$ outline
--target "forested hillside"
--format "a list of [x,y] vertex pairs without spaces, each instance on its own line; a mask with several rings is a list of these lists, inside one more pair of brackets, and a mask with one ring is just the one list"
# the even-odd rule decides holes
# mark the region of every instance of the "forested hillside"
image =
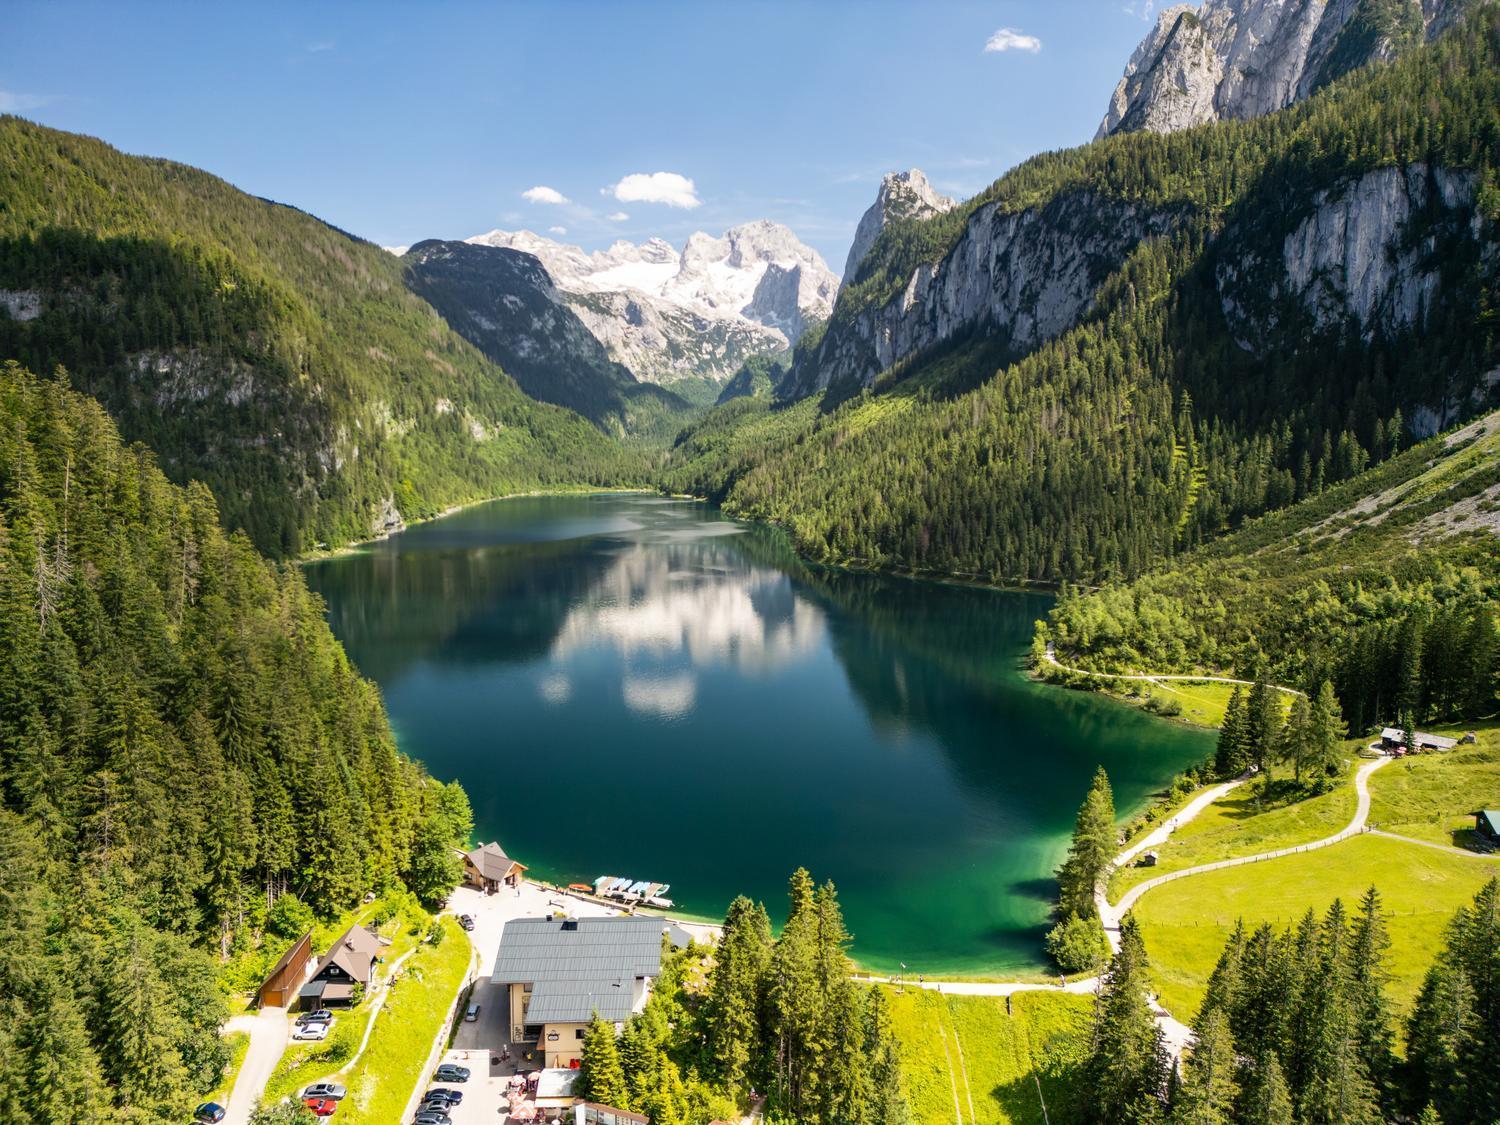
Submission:
[[227,525],[246,529],[260,550],[286,556],[362,538],[457,502],[553,483],[613,483],[629,475],[624,456],[612,442],[571,412],[533,401],[404,286],[399,260],[300,211],[244,194],[215,177],[171,162],[127,156],[98,141],[0,116],[0,357],[17,359],[40,373],[65,365],[76,387],[98,397],[129,439],[148,443],[173,481],[201,480],[212,489]]
[[0,648],[7,656],[0,694],[0,1114],[3,1121],[171,1121],[219,1079],[224,1049],[217,1034],[225,1011],[215,980],[215,958],[252,941],[275,897],[290,890],[327,916],[358,902],[366,889],[404,882],[429,897],[452,885],[451,847],[468,833],[468,803],[459,787],[438,785],[398,751],[376,689],[352,669],[297,571],[264,562],[244,535],[223,533],[208,489],[170,485],[144,447],[125,447],[104,410],[57,378],[39,378],[10,362],[0,366]]
[[1043,631],[1065,663],[1103,671],[1223,669],[1314,689],[1324,678],[1332,681],[1351,729],[1357,732],[1408,714],[1420,722],[1451,722],[1494,713],[1500,666],[1500,413],[1495,413],[1444,439],[1433,439],[1313,499],[1264,518],[1137,581],[1093,591],[1066,590]]
[[[1027,350],[983,319],[895,365],[867,388],[846,380],[795,406],[742,400],[723,406],[679,438],[665,484],[722,499],[731,512],[784,523],[804,553],[823,560],[1015,581],[1129,577],[1263,513],[1312,495],[1388,457],[1411,438],[1483,409],[1495,393],[1486,375],[1500,357],[1491,305],[1500,257],[1492,234],[1500,212],[1500,19],[1491,10],[1399,63],[1355,72],[1299,106],[1252,122],[1227,122],[1168,136],[1132,134],[1028,161],[976,199],[936,218],[888,225],[843,293],[825,335],[799,346],[784,391],[818,384],[816,373],[848,352],[859,316],[892,300],[954,248],[981,206],[1011,213],[1091,202],[1102,225],[1123,209],[1154,215],[1157,227],[1103,280],[1080,324]],[[1406,216],[1389,243],[1370,247],[1317,233],[1369,192],[1399,194]],[[1386,264],[1386,245],[1398,247],[1390,284],[1367,309],[1341,288],[1337,309],[1319,297],[1318,278],[1354,269],[1358,254]],[[1283,249],[1303,236],[1316,243],[1305,288],[1285,289]],[[1349,257],[1317,266],[1329,245]]]

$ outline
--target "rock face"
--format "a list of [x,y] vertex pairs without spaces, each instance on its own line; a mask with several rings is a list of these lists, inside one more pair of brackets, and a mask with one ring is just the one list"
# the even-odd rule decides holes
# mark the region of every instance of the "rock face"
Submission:
[[643,381],[668,385],[690,379],[722,384],[752,355],[783,350],[797,338],[811,320],[828,317],[839,283],[822,258],[779,223],[760,221],[737,226],[718,238],[699,232],[690,236],[680,252],[660,238],[637,244],[622,241],[593,254],[525,232],[495,231],[467,240],[475,244],[521,250],[536,256],[574,312],[611,356]]
[[496,362],[533,398],[571,408],[607,430],[631,429],[637,415],[684,409],[687,403],[658,387],[644,387],[623,364],[617,363],[576,312],[537,257],[523,251],[461,242],[429,240],[412,246],[403,259],[408,287],[435,307],[454,329]]
[[1164,133],[1222,119],[1248,119],[1287,107],[1360,65],[1390,58],[1453,25],[1471,0],[1206,0],[1199,8],[1182,3],[1160,11],[1155,26],[1133,53],[1096,136],[1143,130]]
[[1401,168],[1379,168],[1314,194],[1309,212],[1290,218],[1293,225],[1277,240],[1266,229],[1251,230],[1257,219],[1231,222],[1223,234],[1214,273],[1227,323],[1242,347],[1262,355],[1286,333],[1358,331],[1367,341],[1416,329],[1442,298],[1443,274],[1467,248],[1478,255],[1479,276],[1493,276],[1500,267],[1500,251],[1474,205],[1478,184],[1475,173],[1416,164]]
[[868,252],[881,231],[893,220],[926,218],[949,210],[956,205],[956,201],[938,193],[918,168],[909,171],[888,173],[883,178],[875,201],[859,221],[844,269],[844,284],[849,283],[855,275],[860,262]]
[[833,385],[867,385],[893,364],[979,327],[1001,339],[1014,351],[1026,351],[1073,325],[1089,308],[1098,287],[1141,239],[1167,231],[1179,217],[1176,211],[1151,211],[1085,191],[1062,194],[1044,206],[1006,214],[994,203],[976,208],[956,244],[939,262],[920,265],[897,296],[850,316],[835,317],[817,351],[798,360],[777,392],[784,397],[801,397]]

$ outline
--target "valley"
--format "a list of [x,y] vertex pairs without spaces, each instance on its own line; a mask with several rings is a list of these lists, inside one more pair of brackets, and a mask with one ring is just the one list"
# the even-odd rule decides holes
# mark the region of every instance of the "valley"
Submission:
[[[0,75],[0,948],[0,1121],[112,1125],[570,1121],[576,1125],[1067,1125],[1451,1125],[1489,1119],[1500,1077],[1500,6],[1488,0],[1212,0],[1074,19],[1032,2],[960,57],[971,13],[941,6],[836,28],[822,5],[590,11],[295,12],[250,28],[241,12],[167,13],[149,45],[130,6],[87,19],[68,1],[16,15],[21,50]],[[213,24],[222,76],[189,50]]]

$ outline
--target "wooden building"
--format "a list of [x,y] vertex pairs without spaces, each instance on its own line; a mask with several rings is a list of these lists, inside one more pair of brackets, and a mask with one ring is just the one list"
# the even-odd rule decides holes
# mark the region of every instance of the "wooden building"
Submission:
[[465,854],[463,858],[465,883],[487,893],[495,893],[503,887],[516,887],[524,876],[526,867],[508,857],[498,843],[492,842],[483,845]]
[[334,1004],[348,1005],[355,1001],[357,990],[360,994],[369,986],[384,943],[374,934],[359,925],[353,925],[337,940],[319,962],[311,980],[301,988],[298,995],[308,1007],[327,1007]]
[[262,1008],[274,1007],[287,1008],[295,998],[307,973],[307,967],[312,958],[312,932],[304,934],[281,956],[257,991],[257,1005]]
[[1483,810],[1475,814],[1475,831],[1481,840],[1492,846],[1500,846],[1500,810]]

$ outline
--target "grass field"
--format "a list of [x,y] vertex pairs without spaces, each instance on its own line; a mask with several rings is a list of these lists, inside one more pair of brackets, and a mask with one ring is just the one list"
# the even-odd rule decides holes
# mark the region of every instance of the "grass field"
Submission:
[[1156,867],[1126,867],[1115,872],[1110,881],[1110,899],[1115,901],[1130,888],[1154,876],[1200,864],[1302,844],[1332,835],[1347,825],[1356,811],[1357,797],[1351,780],[1359,763],[1353,759],[1339,787],[1326,794],[1276,806],[1262,805],[1258,798],[1259,785],[1254,780],[1236,788],[1175,831],[1165,843],[1156,848],[1159,858]]
[[[1473,812],[1483,808],[1500,808],[1500,727],[1492,723],[1475,728],[1479,740],[1475,746],[1460,746],[1445,754],[1427,754],[1405,759],[1388,765],[1371,778],[1372,808],[1370,818],[1372,825],[1387,831],[1436,843],[1463,847],[1473,844]],[[1450,736],[1459,736],[1462,731],[1444,730]]]
[[1384,902],[1392,944],[1387,963],[1392,1000],[1403,1012],[1411,1002],[1453,911],[1470,900],[1487,879],[1500,874],[1500,861],[1447,855],[1433,849],[1372,835],[1361,835],[1326,849],[1190,877],[1156,888],[1141,899],[1134,912],[1142,928],[1163,1005],[1189,1023],[1200,1005],[1207,980],[1237,917],[1251,926],[1267,921],[1280,928],[1296,922],[1309,907],[1321,915],[1336,897],[1352,908],[1371,883],[1378,887]]
[[932,991],[887,989],[895,1030],[902,1047],[902,1066],[914,1125],[1002,1125],[1043,1122],[1042,1098],[1054,1116],[1069,1105],[1072,1072],[1087,1040],[1092,1002],[1091,997],[1044,993],[1019,993],[1012,997],[1009,1013],[1005,998],[943,996]]
[[368,1046],[353,1068],[342,1077],[350,1093],[340,1105],[339,1121],[383,1125],[400,1121],[446,1015],[467,975],[473,949],[464,932],[450,915],[441,917],[444,938],[438,945],[424,945],[403,965],[378,1016]]

